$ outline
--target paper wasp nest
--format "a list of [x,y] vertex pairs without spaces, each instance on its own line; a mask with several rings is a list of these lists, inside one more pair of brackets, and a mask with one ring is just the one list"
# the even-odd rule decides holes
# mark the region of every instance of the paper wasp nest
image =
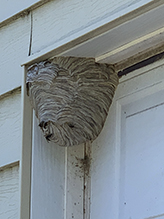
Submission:
[[26,83],[27,87],[27,93],[29,96],[36,115],[39,120],[39,124],[47,140],[54,142],[61,146],[69,146],[78,145],[85,142],[94,140],[98,136],[102,129],[110,107],[118,81],[118,77],[113,66],[108,64],[97,64],[93,58],[62,57],[57,57],[47,61],[43,61],[35,64],[29,67],[27,73],[27,79]]

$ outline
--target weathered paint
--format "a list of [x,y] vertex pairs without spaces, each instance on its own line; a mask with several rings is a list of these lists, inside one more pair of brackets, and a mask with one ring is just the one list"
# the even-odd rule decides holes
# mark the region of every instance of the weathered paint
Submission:
[[24,16],[26,17],[22,17],[10,24],[1,28],[0,29],[0,45],[1,43],[0,51],[1,57],[0,74],[1,80],[0,91],[0,95],[9,92],[9,91],[21,86],[22,80],[22,70],[20,65],[21,65],[22,60],[26,58],[28,55],[29,46],[30,32],[30,16]]
[[4,170],[0,171],[0,218],[5,219],[10,218],[14,219],[18,219],[19,203],[19,166],[15,166],[10,168],[5,168]]
[[0,167],[1,167],[19,160],[20,158],[21,135],[21,99],[20,90],[17,90],[12,94],[7,97],[4,97],[0,99],[0,146]]
[[160,218],[163,212],[163,195],[164,193],[163,180],[163,120],[161,117],[163,109],[164,76],[163,71],[164,67],[163,60],[122,77],[119,85],[116,94],[103,130],[98,139],[93,142],[92,149],[91,180],[91,218],[97,219],[100,218],[113,218],[121,219],[132,218],[136,219],[141,218]]

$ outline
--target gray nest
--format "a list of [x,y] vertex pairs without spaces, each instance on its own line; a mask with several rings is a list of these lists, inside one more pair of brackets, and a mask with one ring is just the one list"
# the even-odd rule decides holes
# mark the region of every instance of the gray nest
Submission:
[[94,140],[98,136],[102,129],[110,107],[118,82],[118,77],[113,65],[97,63],[93,58],[61,57],[57,57],[47,61],[43,61],[35,64],[29,67],[27,73],[27,78],[26,82],[27,88],[27,93],[29,96],[36,115],[39,120],[39,124],[47,140],[54,142],[61,146],[69,146],[78,145],[85,142]]

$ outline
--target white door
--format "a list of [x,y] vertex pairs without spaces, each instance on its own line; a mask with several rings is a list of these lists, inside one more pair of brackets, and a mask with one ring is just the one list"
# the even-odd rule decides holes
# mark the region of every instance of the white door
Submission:
[[104,127],[99,137],[90,145],[84,145],[67,148],[62,148],[56,145],[46,142],[38,128],[37,122],[34,118],[33,129],[32,165],[31,196],[31,219],[39,218],[60,219],[132,219],[164,219],[164,115],[164,60],[158,62],[125,76],[121,79]]
[[123,77],[120,82],[113,104],[103,131],[99,137],[93,144],[92,148],[93,154],[92,176],[91,199],[91,219],[151,219],[155,218],[164,219],[164,71],[163,60],[158,63],[156,63]]

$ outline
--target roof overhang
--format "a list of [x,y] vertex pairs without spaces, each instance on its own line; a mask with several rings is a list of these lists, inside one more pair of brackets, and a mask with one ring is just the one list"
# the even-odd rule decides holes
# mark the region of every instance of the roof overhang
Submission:
[[163,25],[164,17],[164,2],[159,0],[160,1],[153,1],[113,20],[104,24],[98,25],[91,30],[87,32],[82,32],[81,35],[72,37],[59,42],[29,57],[22,65],[29,65],[35,62],[55,56],[59,56],[60,55],[65,56],[88,57],[94,57],[97,62],[105,62],[109,63],[116,64],[118,69],[119,70],[123,69],[138,62],[164,51],[164,23]]

